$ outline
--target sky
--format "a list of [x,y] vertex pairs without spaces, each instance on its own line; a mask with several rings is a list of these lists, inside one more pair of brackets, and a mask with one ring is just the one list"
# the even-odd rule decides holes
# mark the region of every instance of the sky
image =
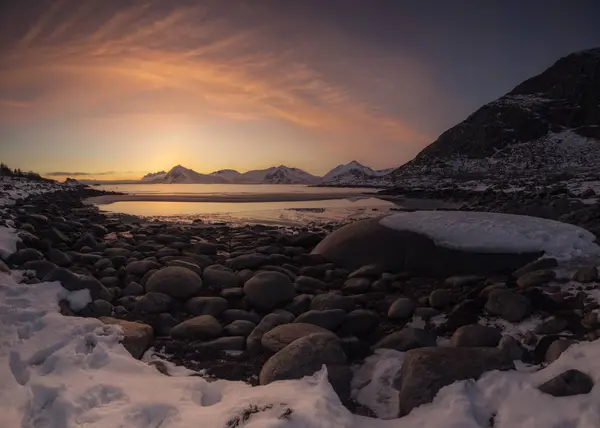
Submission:
[[403,165],[448,128],[461,121],[480,106],[495,99],[571,52],[600,46],[599,0],[458,0],[452,1],[350,0],[3,0],[0,4],[0,160],[9,165],[55,177],[74,176],[82,178],[131,179],[180,164],[203,173],[228,168],[244,171],[283,164],[321,175],[338,164],[356,160],[376,169]]

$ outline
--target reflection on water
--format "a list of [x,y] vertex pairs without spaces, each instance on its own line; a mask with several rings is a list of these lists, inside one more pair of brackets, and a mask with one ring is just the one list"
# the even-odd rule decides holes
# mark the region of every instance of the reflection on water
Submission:
[[211,202],[159,202],[131,201],[117,202],[105,205],[100,205],[99,208],[104,211],[142,216],[175,216],[196,215],[218,213],[248,213],[258,211],[265,211],[298,210],[298,212],[311,212],[306,210],[322,208],[326,211],[330,209],[384,208],[393,207],[392,203],[375,198],[366,198],[354,201],[349,199],[344,199],[317,201],[271,202],[239,202],[233,203]]

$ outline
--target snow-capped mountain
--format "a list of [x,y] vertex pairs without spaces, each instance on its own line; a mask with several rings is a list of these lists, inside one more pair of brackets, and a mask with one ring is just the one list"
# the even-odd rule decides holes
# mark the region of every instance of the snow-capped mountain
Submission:
[[249,183],[280,184],[317,184],[321,181],[321,177],[315,176],[307,172],[300,169],[281,165],[281,166],[260,170],[252,170],[242,174],[238,182]]
[[147,182],[151,182],[163,180],[167,173],[164,171],[158,171],[160,172],[146,174],[141,180]]
[[600,165],[600,48],[573,53],[561,59],[542,73],[523,82],[506,95],[482,107],[462,122],[445,132],[434,142],[418,154],[416,158],[393,172],[392,176],[399,179],[405,176],[431,174],[454,176],[468,173],[518,175],[550,174],[573,171],[597,170]]
[[197,173],[196,171],[186,168],[178,164],[166,173],[163,171],[156,173],[146,175],[142,180],[143,181],[156,184],[160,183],[169,184],[173,183],[182,184],[190,184],[194,183],[205,184],[213,184],[228,183],[225,179],[221,177],[210,175]]
[[226,180],[227,182],[234,183],[240,182],[242,175],[241,173],[235,170],[229,169],[222,169],[224,170],[219,170],[211,173],[210,175],[213,176],[222,178]]
[[372,168],[365,166],[354,160],[347,164],[338,165],[327,173],[322,180],[322,184],[335,185],[346,185],[369,184],[376,179],[378,182],[380,178],[393,171],[396,168],[392,168],[381,170],[373,170]]

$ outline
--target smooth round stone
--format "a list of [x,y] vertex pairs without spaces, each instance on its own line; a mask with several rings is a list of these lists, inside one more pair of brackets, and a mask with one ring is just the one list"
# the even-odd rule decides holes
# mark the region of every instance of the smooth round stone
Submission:
[[223,333],[223,327],[212,315],[202,315],[187,320],[173,327],[170,332],[171,337],[179,339],[198,340],[203,340],[217,338]]
[[224,327],[226,334],[230,336],[237,336],[248,337],[252,332],[256,326],[253,322],[245,320],[235,320],[229,324]]
[[321,311],[311,310],[300,315],[293,321],[296,323],[306,323],[315,325],[333,331],[339,327],[346,316],[346,312],[341,309],[334,309],[330,310],[325,310]]
[[221,297],[194,297],[185,302],[185,307],[188,312],[193,315],[211,315],[217,317],[224,311],[228,308],[228,304],[227,300]]
[[148,280],[146,284],[146,290],[166,294],[174,298],[186,299],[198,294],[202,288],[202,279],[196,273],[189,269],[178,266],[169,266],[161,269],[152,275]]
[[264,272],[256,275],[244,284],[243,288],[249,302],[255,307],[261,310],[269,311],[284,303],[291,301],[296,295],[293,284],[289,278],[283,274],[278,272]]
[[393,302],[388,311],[388,318],[393,319],[408,319],[412,317],[415,310],[416,306],[415,302],[408,298],[399,298]]
[[443,289],[437,289],[432,291],[429,297],[429,304],[432,308],[440,310],[446,307],[452,303],[452,296],[447,290]]

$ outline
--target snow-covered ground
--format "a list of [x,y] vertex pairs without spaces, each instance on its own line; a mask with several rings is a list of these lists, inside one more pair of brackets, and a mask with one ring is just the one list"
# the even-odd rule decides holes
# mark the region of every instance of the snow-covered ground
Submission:
[[393,214],[382,219],[379,223],[392,229],[411,231],[428,236],[437,244],[448,248],[487,252],[531,252],[544,251],[546,256],[554,257],[563,262],[600,256],[600,246],[594,243],[596,236],[585,229],[570,224],[534,217],[500,213],[453,211],[419,211]]
[[24,199],[30,196],[61,190],[70,187],[70,185],[50,182],[40,182],[28,180],[23,178],[5,177],[0,177],[0,211],[3,207],[15,205],[14,204],[16,200]]

